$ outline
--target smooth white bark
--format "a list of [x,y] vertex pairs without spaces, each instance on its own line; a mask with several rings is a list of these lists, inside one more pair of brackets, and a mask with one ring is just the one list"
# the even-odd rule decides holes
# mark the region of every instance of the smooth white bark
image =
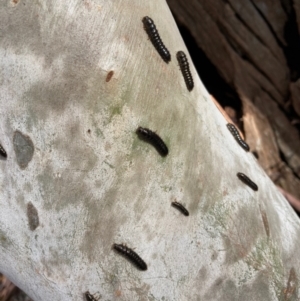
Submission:
[[[0,270],[35,300],[83,300],[83,292],[99,293],[102,300],[277,300],[289,292],[295,298],[299,298],[298,284],[300,223],[290,206],[258,165],[254,157],[240,148],[227,129],[225,120],[213,103],[199,79],[190,60],[196,88],[191,92],[187,91],[175,57],[177,50],[187,51],[165,1],[112,0],[84,1],[22,1],[1,2],[0,7],[0,142],[8,152],[8,159],[0,161]],[[171,52],[172,60],[168,65],[161,59],[146,35],[141,20],[146,15],[152,17],[165,44]],[[138,139],[135,131],[139,125],[157,131],[169,147],[169,155],[163,159],[152,146]],[[141,272],[111,249],[113,243],[125,243],[142,257],[148,265],[148,271]],[[237,179],[236,172],[246,173],[260,188],[256,193]],[[175,200],[182,202],[190,212],[190,217],[185,217],[169,205]],[[105,81],[110,70],[114,72],[109,82]]]

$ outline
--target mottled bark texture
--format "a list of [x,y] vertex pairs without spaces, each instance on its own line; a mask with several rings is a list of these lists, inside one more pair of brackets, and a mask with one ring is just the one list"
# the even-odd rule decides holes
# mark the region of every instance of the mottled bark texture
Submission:
[[[226,121],[202,85],[165,1],[114,0],[84,1],[40,1],[8,0],[0,2],[0,142],[7,151],[7,158],[0,161],[0,270],[36,301],[65,301],[84,300],[84,293],[100,296],[100,300],[278,300],[296,300],[299,296],[298,283],[300,266],[299,249],[300,224],[298,218],[250,153],[240,147],[226,127]],[[249,68],[249,85],[262,92],[253,74],[265,79],[264,89],[280,103],[288,89],[285,71],[286,65],[280,49],[270,51],[267,46],[260,55],[264,58],[269,56],[273,59],[259,72],[246,60],[235,66],[230,55],[238,56],[236,52],[229,52],[230,46],[225,46],[229,59],[219,52],[219,47],[206,40],[207,47],[214,47],[228,67],[228,79],[244,82],[243,69]],[[147,15],[153,19],[164,43],[171,53],[172,60],[166,65],[151,43],[143,27],[142,18]],[[135,132],[139,126],[154,130],[168,146],[169,154],[163,158],[151,144],[140,139]],[[188,91],[175,58],[176,51],[186,52],[195,86],[192,92]],[[139,270],[122,256],[112,250],[113,244],[125,244],[147,264],[147,271]],[[259,191],[254,191],[236,177],[238,172],[244,173],[258,185]],[[190,213],[187,217],[170,205],[174,201],[180,202]],[[206,11],[201,18],[204,26],[209,26],[212,12]],[[253,62],[259,63],[255,53],[241,48]],[[222,30],[230,32],[230,26],[220,21]],[[282,74],[275,73],[277,66],[282,66]],[[239,37],[232,33],[232,42],[244,36]],[[229,5],[225,13],[233,14]],[[216,6],[214,15],[222,11]],[[264,96],[258,93],[258,102]]]
[[[169,5],[180,24],[188,29],[198,45],[216,68],[226,83],[235,91],[242,102],[244,127],[247,141],[258,156],[260,164],[268,174],[277,183],[300,199],[300,140],[299,136],[300,122],[300,99],[297,95],[300,66],[300,40],[297,28],[300,24],[300,1],[260,0],[214,0],[210,1],[202,0],[167,0]],[[252,119],[251,124],[248,123],[250,115]]]

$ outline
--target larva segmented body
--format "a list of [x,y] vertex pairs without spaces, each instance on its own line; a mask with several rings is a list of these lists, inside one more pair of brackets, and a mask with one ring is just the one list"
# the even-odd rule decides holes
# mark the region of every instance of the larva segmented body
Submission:
[[163,43],[157,30],[155,25],[153,21],[150,17],[146,16],[144,17],[143,17],[142,21],[144,25],[144,28],[148,35],[153,45],[163,60],[167,63],[170,61],[171,61],[171,57],[170,53]]
[[229,123],[228,122],[227,127],[235,139],[238,143],[245,151],[249,151],[250,150],[249,146],[241,137],[238,130],[237,129],[233,124]]
[[181,203],[177,202],[172,202],[172,204],[171,205],[175,208],[179,210],[180,212],[186,216],[189,216],[189,212],[188,211]]
[[113,244],[113,249],[125,257],[129,260],[138,268],[143,271],[147,270],[147,265],[139,255],[132,250],[126,246],[122,244]]
[[7,158],[7,154],[5,150],[1,144],[0,145],[0,155],[5,158]]
[[178,51],[176,56],[182,73],[183,77],[185,81],[186,86],[188,90],[189,91],[193,90],[194,84],[191,72],[190,71],[188,60],[184,52],[182,51]]
[[98,299],[97,299],[88,291],[86,292],[84,293],[86,294],[84,294],[87,301],[98,301]]
[[239,172],[238,174],[237,172],[237,177],[244,183],[247,185],[255,191],[259,190],[258,189],[258,186],[248,177],[244,174]]
[[162,156],[166,156],[168,153],[168,149],[166,145],[162,139],[154,132],[146,128],[138,127],[137,131],[136,132],[137,134],[141,139],[146,141],[152,144],[156,149]]

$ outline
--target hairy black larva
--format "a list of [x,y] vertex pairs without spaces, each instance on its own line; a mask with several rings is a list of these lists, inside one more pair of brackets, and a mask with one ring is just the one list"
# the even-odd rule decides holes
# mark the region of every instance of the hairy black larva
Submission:
[[154,132],[146,128],[138,127],[138,129],[136,131],[137,134],[140,138],[141,139],[146,141],[152,144],[156,149],[162,156],[166,156],[168,153],[168,149],[166,145],[162,139]]
[[143,271],[147,270],[147,265],[139,256],[139,255],[132,250],[126,246],[122,244],[113,244],[113,249],[125,257],[129,260],[138,268]]
[[5,158],[7,158],[7,154],[5,150],[1,144],[0,145],[0,155]]
[[98,299],[97,299],[88,291],[84,293],[85,297],[87,301],[98,301]]
[[229,123],[228,122],[227,127],[235,139],[239,144],[245,151],[249,151],[250,150],[249,146],[241,137],[238,130],[237,129],[233,124]]
[[186,84],[187,89],[190,91],[193,89],[194,85],[194,84],[191,72],[190,71],[189,64],[186,56],[184,52],[182,51],[178,51],[176,56],[181,70],[183,76]]
[[144,25],[144,28],[148,35],[153,45],[160,55],[163,60],[167,63],[171,60],[171,56],[170,53],[163,43],[157,30],[155,25],[153,21],[150,17],[146,16],[144,17],[143,17],[142,21]]
[[258,186],[248,177],[244,174],[239,172],[238,174],[237,172],[237,177],[244,183],[247,185],[255,191],[259,190],[258,189]]
[[172,204],[171,205],[177,209],[183,214],[186,216],[189,216],[189,212],[188,211],[181,203],[177,202],[172,202]]

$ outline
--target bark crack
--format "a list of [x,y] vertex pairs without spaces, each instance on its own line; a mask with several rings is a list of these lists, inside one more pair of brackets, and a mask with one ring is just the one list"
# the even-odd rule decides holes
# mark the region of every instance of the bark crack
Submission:
[[250,0],[251,3],[255,9],[264,21],[267,26],[272,34],[276,40],[277,43],[283,50],[284,46],[280,40],[280,39],[277,35],[271,24],[263,13],[259,8],[254,2],[253,0]]
[[[243,49],[231,36],[229,32],[226,27],[217,20],[216,19],[216,24],[217,24],[220,31],[223,35],[225,39],[230,46],[237,55],[241,58],[246,61],[250,64],[255,67],[255,68],[274,88],[280,95],[284,98],[284,97],[275,84],[263,70],[253,61]],[[274,99],[274,97],[271,98]],[[278,103],[278,101],[275,102]]]

